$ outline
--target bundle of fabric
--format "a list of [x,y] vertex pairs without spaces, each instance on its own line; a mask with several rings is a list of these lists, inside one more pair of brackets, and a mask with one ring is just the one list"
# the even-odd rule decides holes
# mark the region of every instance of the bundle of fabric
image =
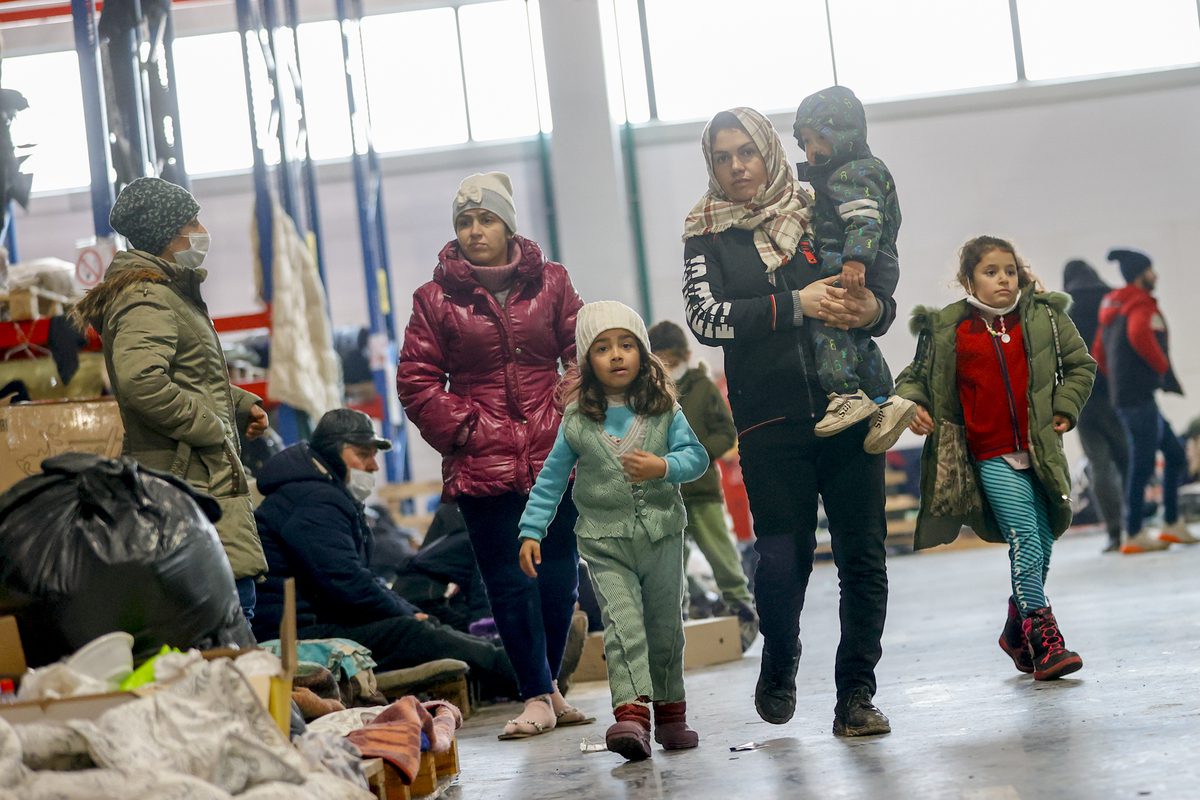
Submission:
[[371,797],[360,772],[347,772],[345,759],[336,758],[338,750],[354,755],[338,743],[315,739],[305,746],[318,760],[308,760],[289,743],[263,709],[251,687],[229,659],[195,663],[181,679],[151,695],[119,705],[94,720],[72,720],[12,726],[0,718],[0,800],[76,797],[119,800],[131,797],[270,800],[367,800]]
[[453,743],[455,730],[462,725],[461,712],[453,705],[444,701],[438,701],[422,704],[412,695],[398,699],[376,716],[372,722],[347,734],[346,738],[359,748],[364,757],[378,757],[387,760],[399,770],[405,783],[411,783],[419,771],[421,751],[428,750],[437,753],[447,752]]

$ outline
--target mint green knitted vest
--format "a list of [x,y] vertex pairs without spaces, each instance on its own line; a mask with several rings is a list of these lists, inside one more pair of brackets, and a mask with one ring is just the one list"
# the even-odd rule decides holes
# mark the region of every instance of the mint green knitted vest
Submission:
[[[610,537],[633,538],[640,527],[654,542],[671,535],[681,535],[687,521],[678,485],[660,479],[631,484],[624,476],[616,445],[604,431],[603,426],[581,414],[573,402],[565,410],[562,427],[565,439],[579,456],[572,497],[579,513],[575,531],[580,538],[595,539]],[[635,437],[632,446],[664,457],[668,451],[668,432],[675,410],[655,417],[636,417],[625,440]]]

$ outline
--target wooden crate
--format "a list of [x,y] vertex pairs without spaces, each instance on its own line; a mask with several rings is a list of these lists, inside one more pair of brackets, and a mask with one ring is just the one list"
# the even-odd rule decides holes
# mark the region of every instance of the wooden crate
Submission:
[[[380,498],[384,503],[398,525],[415,529],[424,534],[428,529],[434,515],[424,511],[430,498],[434,496],[440,496],[443,490],[442,481],[426,481],[388,484],[379,487],[378,492]],[[411,510],[405,507],[411,503]]]
[[10,321],[25,321],[62,315],[70,299],[65,296],[36,287],[31,287],[24,289],[16,289],[6,292],[0,292],[0,303],[7,304]]

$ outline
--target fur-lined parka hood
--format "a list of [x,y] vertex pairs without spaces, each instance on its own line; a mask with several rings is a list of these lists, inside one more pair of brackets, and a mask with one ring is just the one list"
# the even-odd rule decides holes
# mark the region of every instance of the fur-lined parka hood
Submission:
[[199,286],[207,276],[207,270],[185,268],[146,252],[135,250],[124,250],[117,253],[105,274],[104,280],[88,292],[85,296],[72,310],[70,316],[74,324],[81,330],[86,330],[89,325],[102,335],[104,319],[112,303],[128,288],[144,282],[171,284],[181,294],[192,297],[197,303],[201,303]]

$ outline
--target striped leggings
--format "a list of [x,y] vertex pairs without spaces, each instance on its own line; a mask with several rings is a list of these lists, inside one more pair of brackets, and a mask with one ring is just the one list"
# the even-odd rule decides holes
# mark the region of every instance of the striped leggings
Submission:
[[1030,611],[1048,606],[1044,591],[1044,584],[1048,573],[1054,539],[1049,522],[1047,497],[1033,470],[1015,470],[1001,457],[979,462],[978,467],[983,488],[998,524],[1009,546],[1012,590],[1022,617],[1027,616]]

